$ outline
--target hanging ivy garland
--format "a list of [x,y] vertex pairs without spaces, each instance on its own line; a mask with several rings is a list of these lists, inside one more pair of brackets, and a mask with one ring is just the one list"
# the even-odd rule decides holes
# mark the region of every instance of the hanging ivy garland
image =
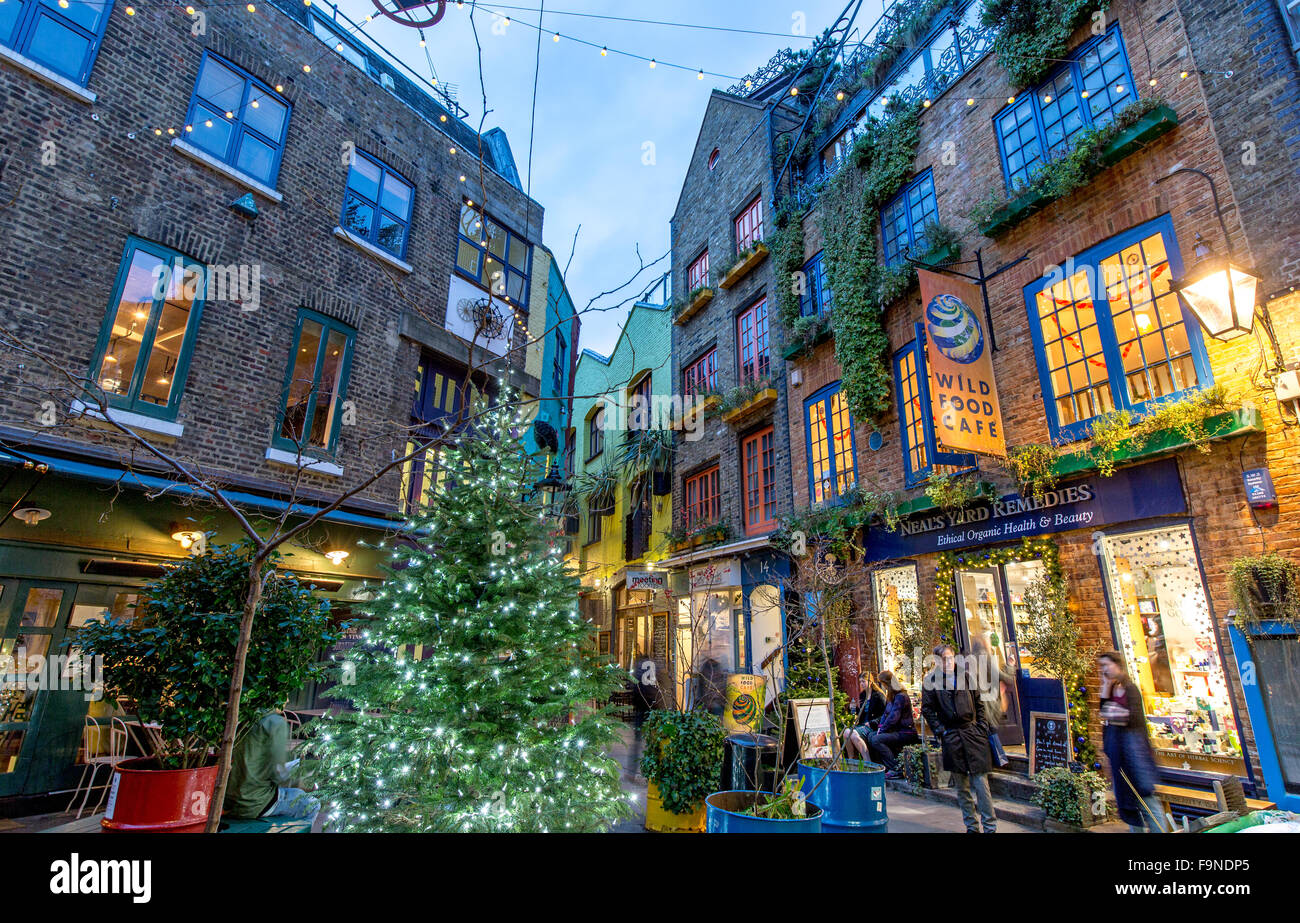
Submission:
[[[944,552],[939,554],[935,582],[935,604],[939,614],[953,624],[958,616],[955,581],[956,570],[964,566],[991,567],[1031,560],[1041,560],[1050,581],[1063,579],[1059,547],[1052,538],[1025,538],[1021,544],[966,552]],[[1090,732],[1090,713],[1087,701],[1087,689],[1082,675],[1068,678],[1064,681],[1070,725],[1074,736],[1072,743],[1075,759],[1085,767],[1098,770],[1100,766]]]
[[986,26],[999,28],[993,43],[993,50],[999,64],[1007,73],[1015,88],[1020,89],[1036,83],[1068,53],[1071,39],[1076,28],[1096,13],[1103,13],[1108,7],[1108,0],[984,0],[982,22]]
[[892,114],[884,120],[870,120],[851,150],[852,166],[846,165],[827,185],[820,198],[819,221],[825,242],[824,255],[828,283],[835,296],[835,354],[850,409],[858,421],[871,421],[889,410],[892,378],[889,343],[884,324],[884,308],[903,294],[916,276],[909,263],[898,269],[883,266],[878,256],[879,209],[896,194],[911,174],[919,142],[919,103],[905,108],[895,99]]

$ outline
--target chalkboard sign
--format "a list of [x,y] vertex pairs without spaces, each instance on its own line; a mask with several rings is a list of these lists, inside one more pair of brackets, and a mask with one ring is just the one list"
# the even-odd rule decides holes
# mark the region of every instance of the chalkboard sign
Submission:
[[1030,729],[1029,773],[1031,777],[1037,772],[1047,768],[1067,766],[1071,759],[1071,739],[1068,718],[1065,714],[1036,712],[1031,711],[1029,717]]

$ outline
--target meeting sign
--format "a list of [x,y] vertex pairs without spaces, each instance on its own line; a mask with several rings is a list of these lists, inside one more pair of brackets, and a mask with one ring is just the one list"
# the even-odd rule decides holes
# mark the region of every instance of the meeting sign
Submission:
[[869,527],[866,542],[867,560],[876,561],[980,546],[1081,529],[1098,529],[1107,525],[1185,513],[1186,506],[1176,460],[1168,459],[1117,471],[1108,478],[1094,472],[1073,483],[1060,485],[1037,498],[1013,494],[956,512],[936,511],[907,518],[892,532],[881,526]]

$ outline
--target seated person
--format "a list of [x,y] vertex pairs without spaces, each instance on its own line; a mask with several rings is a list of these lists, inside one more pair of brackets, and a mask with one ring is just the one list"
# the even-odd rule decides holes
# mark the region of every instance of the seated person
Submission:
[[320,807],[319,800],[299,788],[288,787],[292,771],[297,768],[298,760],[288,761],[289,727],[281,709],[267,713],[252,726],[237,745],[234,751],[223,813],[238,818],[287,817],[314,821]]
[[885,689],[887,702],[886,709],[875,730],[870,732],[867,738],[868,749],[873,758],[887,768],[886,778],[901,778],[896,753],[903,748],[921,742],[915,730],[913,711],[908,693],[895,679],[891,672],[884,671],[877,676],[880,683]]
[[868,735],[874,728],[886,709],[886,700],[885,693],[875,681],[867,677],[868,688],[864,689],[859,698],[859,704],[854,727],[845,729],[842,735],[843,745],[851,757],[856,749],[862,759],[869,759],[866,741]]

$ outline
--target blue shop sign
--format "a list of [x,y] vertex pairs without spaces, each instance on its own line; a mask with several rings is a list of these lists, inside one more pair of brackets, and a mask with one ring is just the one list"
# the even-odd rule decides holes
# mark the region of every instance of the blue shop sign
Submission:
[[1243,477],[1249,505],[1253,508],[1270,508],[1277,505],[1276,493],[1269,470],[1264,468],[1245,470]]
[[955,513],[938,512],[906,518],[894,533],[876,525],[867,529],[866,560],[877,561],[998,543],[1080,529],[1095,529],[1110,524],[1185,513],[1186,505],[1176,459],[1167,459],[1132,468],[1120,469],[1108,478],[1096,473],[1045,492],[1041,500],[1014,494]]

